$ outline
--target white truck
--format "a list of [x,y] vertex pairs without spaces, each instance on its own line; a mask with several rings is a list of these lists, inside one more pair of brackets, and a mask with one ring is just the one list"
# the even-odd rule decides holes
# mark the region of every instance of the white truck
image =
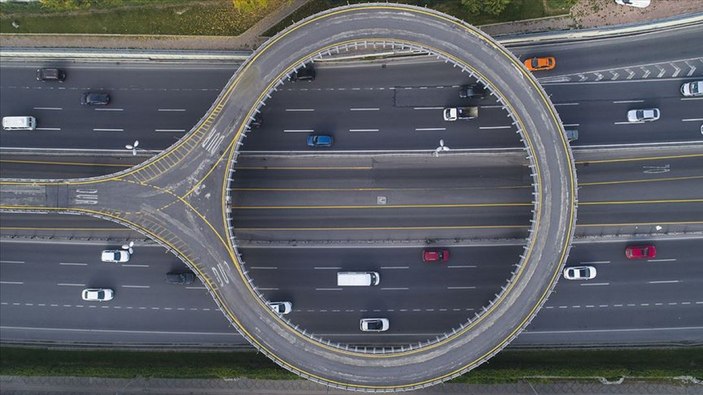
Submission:
[[466,119],[466,120],[478,118],[478,106],[471,106],[467,107],[455,107],[445,108],[443,111],[443,116],[445,121],[455,121],[459,119]]

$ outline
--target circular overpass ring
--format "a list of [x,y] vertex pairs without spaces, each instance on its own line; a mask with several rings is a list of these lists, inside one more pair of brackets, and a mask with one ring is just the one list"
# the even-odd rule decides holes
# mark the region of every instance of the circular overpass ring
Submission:
[[340,46],[387,41],[423,48],[470,71],[487,84],[512,115],[525,145],[533,176],[534,192],[534,213],[533,224],[521,264],[516,269],[512,281],[490,307],[469,325],[442,339],[420,347],[385,353],[368,353],[318,340],[289,325],[266,308],[242,271],[241,261],[236,266],[252,298],[245,303],[229,305],[236,317],[228,317],[253,344],[280,365],[310,380],[341,388],[374,392],[408,390],[432,385],[460,375],[484,362],[508,344],[530,322],[556,283],[569,250],[576,214],[575,170],[571,154],[555,109],[538,83],[513,55],[478,30],[458,20],[434,11],[412,6],[384,4],[366,4],[338,8],[307,18],[270,39],[247,60],[230,83],[236,92],[238,131],[230,159],[233,164],[247,124],[263,101],[293,69]]

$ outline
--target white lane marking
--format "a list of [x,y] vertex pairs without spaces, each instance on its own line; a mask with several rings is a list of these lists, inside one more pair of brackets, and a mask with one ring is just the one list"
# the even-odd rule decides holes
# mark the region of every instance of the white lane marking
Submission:
[[555,331],[530,331],[526,330],[520,333],[523,334],[527,333],[530,334],[564,334],[587,333],[596,333],[619,332],[633,332],[656,331],[686,330],[698,330],[703,329],[703,327],[666,327],[664,328],[642,328],[620,329],[606,329],[584,330],[577,330]]
[[81,287],[85,287],[85,284],[75,283],[57,283],[57,286],[72,286]]
[[386,267],[380,267],[380,269],[388,270],[399,269],[409,269],[409,266],[388,266]]
[[120,266],[125,267],[149,267],[149,265],[143,264],[123,264]]
[[279,267],[267,267],[257,266],[254,266],[250,267],[250,270],[274,270],[278,268]]
[[703,97],[687,97],[685,98],[684,98],[679,99],[683,101],[694,100],[703,100]]
[[156,129],[153,131],[158,132],[184,132],[187,130],[183,129]]
[[413,110],[442,110],[445,108],[443,107],[414,107]]
[[378,111],[381,109],[379,108],[350,108],[350,111]]
[[63,108],[55,107],[35,107],[32,109],[39,110],[54,110],[58,111],[63,110]]
[[57,331],[74,332],[87,332],[94,333],[92,332],[107,333],[122,333],[145,334],[177,334],[200,335],[212,335],[219,336],[223,335],[228,336],[235,336],[240,337],[239,333],[233,332],[220,333],[218,332],[187,332],[165,331],[150,331],[128,330],[89,329],[75,328],[57,328],[35,327],[24,327],[0,326],[1,329],[10,330],[23,330],[52,331],[59,332]]
[[0,284],[17,285],[23,285],[24,283],[24,282],[6,281],[0,281]]
[[257,288],[258,290],[263,291],[277,291],[280,289],[278,288],[270,288],[261,287]]
[[612,103],[616,104],[633,103],[642,103],[645,101],[643,100],[623,100],[619,101],[613,101]]
[[93,110],[98,111],[124,111],[124,109],[120,108],[96,108]]
[[145,289],[150,288],[150,286],[144,285],[122,285],[123,288],[132,288]]
[[650,281],[647,283],[652,284],[665,284],[678,283],[681,281],[679,280],[663,280],[659,281]]
[[94,128],[93,131],[100,132],[123,132],[124,130],[125,129],[109,128]]
[[456,286],[454,287],[450,286],[446,288],[449,290],[461,290],[474,289],[477,287],[473,286]]
[[554,106],[573,106],[578,105],[581,103],[554,103]]
[[314,266],[314,270],[338,270],[342,268],[340,267],[324,267],[316,266],[315,268]]
[[510,129],[513,127],[510,125],[506,126],[486,126],[480,127],[478,128],[484,130],[497,129]]
[[629,125],[642,124],[645,122],[639,121],[635,122],[631,122],[627,121],[628,122],[615,122],[612,124],[619,125]]
[[415,131],[444,131],[447,129],[445,128],[415,128]]
[[38,130],[53,131],[59,131],[62,129],[60,128],[56,128],[44,127],[40,128],[38,127],[34,129]]
[[187,286],[184,288],[189,289],[194,289],[203,290],[207,289],[206,287],[202,286]]
[[481,106],[481,108],[504,108],[504,106],[502,105],[485,105]]
[[611,284],[608,282],[604,282],[602,283],[585,283],[579,284],[582,286],[607,286]]
[[288,109],[288,108],[284,110],[287,112],[313,112],[314,110],[315,109],[297,108],[292,108]]
[[581,125],[577,123],[572,123],[574,124],[563,124],[563,126],[568,127],[576,127]]
[[646,261],[648,262],[672,262],[678,260],[675,258],[670,258],[668,259],[652,259]]
[[580,264],[604,264],[611,263],[611,261],[583,261],[585,262],[580,262]]
[[310,129],[284,129],[283,132],[286,133],[311,133],[315,131],[311,129]]
[[67,262],[62,262],[58,263],[61,265],[72,266],[86,266],[89,264],[85,263],[81,263]]
[[6,260],[0,260],[0,263],[25,263],[25,261]]
[[343,289],[341,288],[315,288],[316,291],[340,291]]
[[682,119],[683,122],[699,121],[703,121],[703,118],[685,118],[687,119]]
[[453,269],[470,268],[475,268],[478,266],[472,265],[448,265],[447,268]]
[[382,291],[394,291],[405,290],[409,290],[409,288],[403,287],[391,287],[387,288],[381,288]]
[[161,112],[184,112],[187,110],[185,109],[176,109],[164,108],[160,108],[156,111]]
[[380,130],[378,129],[349,129],[349,132],[377,132]]

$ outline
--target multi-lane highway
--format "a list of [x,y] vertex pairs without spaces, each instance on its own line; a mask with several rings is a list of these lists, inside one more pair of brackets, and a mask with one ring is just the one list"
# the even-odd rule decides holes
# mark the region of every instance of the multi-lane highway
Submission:
[[[329,338],[352,342],[400,343],[427,338],[468,316],[496,291],[492,287],[506,277],[522,250],[522,246],[452,246],[453,260],[443,268],[420,263],[418,246],[375,248],[248,248],[243,251],[253,278],[268,298],[294,300],[291,320]],[[101,246],[3,243],[1,260],[2,341],[29,339],[156,344],[241,344],[201,286],[189,288],[163,284],[164,273],[180,264],[158,247],[143,247],[134,255],[134,266],[101,264],[95,259]],[[333,168],[325,158],[307,158],[305,165],[327,167],[316,171],[271,166],[237,169],[234,208],[243,241],[257,240],[256,228],[289,228],[300,234],[302,228],[324,228],[315,237],[329,239],[331,234],[350,234],[339,228],[396,226],[515,225],[508,237],[518,237],[526,233],[530,207],[505,205],[529,202],[529,184],[522,168],[500,168],[462,175],[455,162],[422,171],[412,167],[399,171]],[[442,137],[453,150],[520,146],[513,127],[492,97],[483,100],[479,121],[448,123],[441,119],[441,107],[466,103],[458,98],[458,87],[467,77],[444,63],[417,61],[384,63],[319,65],[316,81],[284,84],[263,109],[264,124],[249,135],[243,150],[253,155],[284,151],[307,151],[304,137],[311,132],[334,133],[337,143],[333,151],[433,151]],[[2,148],[65,148],[90,153],[95,149],[118,150],[137,139],[144,149],[161,150],[171,144],[201,118],[237,65],[230,64],[202,65],[64,64],[70,76],[63,85],[36,82],[33,73],[40,64],[3,62],[0,77],[0,114],[5,115],[35,115],[39,121],[38,132],[0,132]],[[636,150],[640,144],[701,140],[701,99],[680,98],[680,83],[701,77],[703,43],[689,38],[701,35],[699,25],[653,35],[629,36],[609,40],[515,48],[516,55],[555,54],[559,65],[554,73],[540,75],[566,126],[580,130],[577,146],[622,144]],[[703,340],[702,304],[696,292],[701,283],[699,240],[657,240],[661,257],[651,262],[630,263],[623,258],[624,242],[577,244],[568,263],[596,262],[598,279],[585,283],[561,282],[536,320],[517,341],[520,345],[553,345],[655,343]],[[612,224],[617,233],[634,233],[638,224],[702,222],[701,156],[579,165],[580,226]],[[45,158],[11,156],[5,149],[2,159],[2,177],[79,177],[110,173],[133,162],[130,156],[109,161],[93,156]],[[331,289],[329,277],[339,267],[356,268],[380,270],[389,281],[372,294],[350,294]],[[362,336],[358,331],[358,317],[368,312],[385,314],[395,323],[388,335]],[[80,301],[78,284],[110,286],[118,290],[115,302],[93,307]],[[663,119],[649,124],[624,123],[628,108],[659,106]],[[114,101],[104,109],[81,108],[79,98],[82,91],[109,91]],[[3,223],[2,235],[30,231],[21,218]],[[68,226],[53,225],[56,234],[96,222],[83,218]],[[89,232],[119,238],[125,237],[115,230]],[[628,69],[642,74],[628,80]],[[415,204],[423,207],[392,207],[396,204]],[[368,239],[372,230],[356,230]],[[100,163],[99,167],[77,166],[86,163]],[[382,298],[383,306],[369,304]],[[381,209],[379,196],[387,198]],[[460,206],[483,204],[482,208]]]

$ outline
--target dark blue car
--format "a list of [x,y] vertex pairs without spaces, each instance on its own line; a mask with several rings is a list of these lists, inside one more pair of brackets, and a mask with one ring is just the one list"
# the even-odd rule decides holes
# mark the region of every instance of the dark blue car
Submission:
[[307,143],[308,147],[314,148],[325,147],[331,147],[334,141],[333,137],[328,135],[310,135],[307,139]]

